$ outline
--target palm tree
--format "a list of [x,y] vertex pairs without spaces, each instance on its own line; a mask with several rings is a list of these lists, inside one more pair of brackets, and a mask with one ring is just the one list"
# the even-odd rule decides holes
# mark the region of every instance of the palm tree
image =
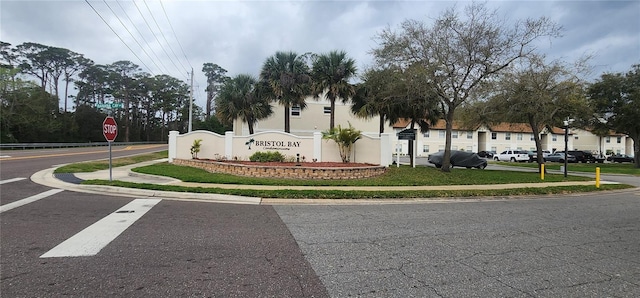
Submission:
[[344,104],[355,94],[355,87],[349,81],[356,73],[355,60],[346,57],[346,52],[342,51],[332,51],[327,54],[318,55],[314,60],[312,68],[313,88],[313,94],[317,100],[321,95],[326,93],[326,97],[330,102],[330,129],[333,129],[335,124],[335,102],[337,98],[341,98]]
[[402,101],[398,99],[399,92],[396,86],[399,79],[399,73],[391,69],[371,69],[366,71],[362,76],[363,82],[357,85],[355,94],[352,97],[353,104],[350,111],[359,118],[371,118],[375,116],[379,116],[379,134],[384,133],[385,123],[392,125],[405,116],[400,112],[403,108]]
[[332,128],[326,131],[322,132],[322,138],[332,140],[338,145],[339,149],[339,153],[341,158],[344,163],[349,163],[351,154],[353,148],[353,144],[363,136],[360,130],[356,130],[349,122],[349,128],[342,128],[339,124],[336,128]]
[[299,106],[302,111],[306,106],[305,98],[311,94],[310,89],[311,78],[309,72],[309,68],[305,60],[305,56],[298,55],[293,52],[276,52],[275,55],[268,58],[263,65],[260,76],[261,81],[267,82],[271,89],[270,93],[274,96],[275,101],[284,106],[285,118],[285,132],[290,133],[290,108],[293,106]]
[[272,97],[265,96],[264,87],[261,87],[259,82],[253,76],[245,74],[240,74],[224,83],[221,88],[219,98],[216,102],[216,112],[221,121],[233,122],[235,119],[239,118],[248,124],[250,134],[254,134],[254,125],[258,120],[263,119],[272,114],[272,108],[268,100]]

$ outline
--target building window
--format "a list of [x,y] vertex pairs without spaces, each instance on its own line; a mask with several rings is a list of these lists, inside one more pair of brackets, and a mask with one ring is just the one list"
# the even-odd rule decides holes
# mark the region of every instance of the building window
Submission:
[[558,135],[554,134],[552,136],[552,141],[555,141],[553,142],[557,141],[557,136]]
[[574,139],[577,140],[579,139],[579,136],[575,136]]
[[429,145],[423,145],[423,147],[422,152],[424,153],[428,153],[429,151]]
[[530,139],[530,141],[535,141],[534,134],[531,134]]
[[301,113],[301,110],[299,105],[293,105],[290,110],[291,116],[295,116],[299,117]]
[[618,136],[616,141],[619,145],[621,142],[621,138],[622,137]]
[[445,131],[441,130],[439,132],[439,138],[444,139],[445,137]]
[[523,140],[523,134],[522,133],[518,133],[517,136],[517,140]]
[[425,138],[429,138],[430,136],[430,130],[427,130],[427,131],[423,133],[423,137]]
[[611,141],[611,136],[610,138],[609,136],[605,138],[605,142],[607,143],[610,143]]
[[468,131],[467,134],[467,139],[473,139],[473,133],[472,131]]
[[493,152],[497,152],[497,147],[493,146],[495,147],[491,147],[491,151]]
[[491,139],[493,140],[497,140],[497,134],[496,132],[492,132],[491,135]]
[[511,140],[511,133],[507,132],[506,134],[505,132],[505,140]]
[[451,150],[458,150],[458,146],[452,146]]
[[439,151],[444,151],[445,150],[445,146],[443,145],[439,145],[438,151],[441,152]]
[[452,131],[452,137],[453,139],[457,139],[458,137],[458,131]]
[[471,152],[473,150],[472,146],[467,146],[466,150]]
[[330,107],[325,106],[324,108],[323,106],[323,110],[324,114],[331,114],[331,107],[329,106]]

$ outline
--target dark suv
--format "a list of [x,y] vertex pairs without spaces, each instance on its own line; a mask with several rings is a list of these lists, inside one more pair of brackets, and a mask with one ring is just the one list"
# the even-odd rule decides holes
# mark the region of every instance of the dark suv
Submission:
[[590,152],[588,151],[574,150],[570,150],[572,151],[568,151],[568,154],[574,155],[576,157],[576,161],[582,163],[589,163],[587,162],[596,163],[594,162],[603,163],[605,159],[597,158]]

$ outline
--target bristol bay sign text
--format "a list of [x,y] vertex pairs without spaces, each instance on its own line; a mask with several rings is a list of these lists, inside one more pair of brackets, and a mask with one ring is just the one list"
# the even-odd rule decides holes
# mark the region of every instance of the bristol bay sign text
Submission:
[[252,150],[252,146],[257,149],[259,148],[263,150],[290,150],[293,148],[298,148],[302,145],[300,141],[294,141],[272,140],[257,140],[251,139],[244,144],[248,145],[248,150]]

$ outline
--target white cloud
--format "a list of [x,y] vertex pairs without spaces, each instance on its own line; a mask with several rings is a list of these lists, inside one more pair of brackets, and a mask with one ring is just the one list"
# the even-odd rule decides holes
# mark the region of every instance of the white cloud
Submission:
[[[186,81],[185,67],[193,66],[196,76],[197,104],[203,105],[205,76],[201,73],[202,64],[207,62],[216,63],[228,70],[230,75],[248,73],[257,76],[264,60],[278,50],[321,53],[333,50],[344,50],[355,59],[360,70],[373,62],[369,51],[376,46],[373,36],[388,25],[395,29],[404,19],[432,20],[454,4],[459,10],[471,2],[437,1],[165,1],[153,0],[137,1],[138,8],[129,0],[111,0],[107,2],[116,13],[112,13],[103,1],[89,1],[98,12],[150,69],[145,69],[156,74],[165,73]],[[572,61],[587,53],[594,53],[594,78],[605,71],[626,72],[632,64],[640,63],[640,1],[585,1],[489,1],[488,5],[510,20],[529,18],[549,17],[565,28],[564,37],[549,41],[541,41],[540,48],[552,58],[561,58]],[[121,60],[129,60],[139,65],[143,65],[107,26],[85,1],[1,0],[0,5],[0,40],[16,45],[27,41],[66,48],[83,54],[97,63],[106,64]],[[118,21],[117,16],[125,23],[140,43],[144,43],[134,28],[138,28],[150,44],[144,46],[152,58],[145,54]],[[148,6],[169,43],[158,35],[159,41],[151,34],[138,9],[140,9],[154,31],[159,32],[146,6]],[[165,16],[165,11],[188,59],[186,60]],[[135,25],[131,24],[119,6],[124,8]],[[160,69],[154,64],[164,64]],[[168,51],[169,57],[164,53],[163,48]]]

